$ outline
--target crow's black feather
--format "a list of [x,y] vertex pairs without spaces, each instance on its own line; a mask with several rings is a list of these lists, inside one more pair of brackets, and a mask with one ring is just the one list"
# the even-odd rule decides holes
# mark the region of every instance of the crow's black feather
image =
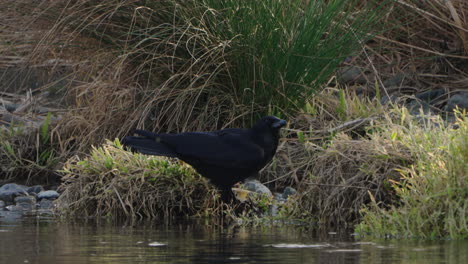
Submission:
[[249,177],[256,176],[261,169],[272,159],[276,151],[279,139],[279,131],[286,123],[285,121],[273,116],[262,117],[251,129],[238,129],[232,128],[209,132],[189,132],[174,134],[160,134],[142,130],[134,131],[139,136],[127,136],[121,142],[133,150],[146,154],[172,157],[176,157],[191,165],[199,173],[208,179],[223,192],[223,197],[230,197],[232,185]]

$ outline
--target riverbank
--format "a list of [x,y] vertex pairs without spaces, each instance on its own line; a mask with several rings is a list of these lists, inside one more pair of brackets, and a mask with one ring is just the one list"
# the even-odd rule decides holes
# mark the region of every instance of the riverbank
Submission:
[[[286,134],[303,134],[298,138],[292,139],[286,135],[281,142],[275,159],[261,174],[260,181],[266,184],[248,188],[249,183],[237,186],[236,192],[248,194],[231,205],[222,204],[216,189],[190,167],[176,160],[131,153],[123,149],[118,140],[96,147],[88,154],[69,159],[58,173],[62,174],[59,190],[62,194],[56,202],[58,213],[72,217],[150,218],[171,219],[179,217],[204,217],[247,224],[275,221],[307,223],[326,228],[350,227],[357,224],[359,234],[388,237],[438,237],[465,238],[467,233],[465,209],[467,190],[468,119],[460,113],[455,124],[447,124],[436,116],[410,116],[406,109],[395,109],[390,113],[373,119],[371,123],[359,128],[364,134],[356,137],[356,129],[339,132],[328,138],[316,140],[306,131],[299,131],[286,128]],[[28,193],[14,193],[6,206],[17,200]]]
[[[291,9],[275,6],[276,17],[269,17],[272,13],[229,13],[233,10],[264,11],[247,6],[243,9],[217,9],[208,1],[196,1],[196,6],[175,5],[178,1],[164,1],[145,7],[139,2],[97,4],[92,0],[66,5],[43,0],[38,6],[24,0],[1,2],[1,33],[6,42],[2,44],[0,110],[0,168],[1,182],[51,187],[60,185],[58,204],[72,215],[99,217],[150,217],[207,216],[249,220],[257,218],[297,220],[324,226],[359,226],[361,232],[379,236],[424,237],[466,237],[466,156],[466,112],[468,108],[466,38],[466,6],[450,1],[445,5],[425,5],[415,1],[390,2],[384,9],[376,8],[372,16],[367,13],[369,6],[322,9],[309,9],[299,0]],[[259,115],[276,114],[289,121],[274,160],[261,174],[259,179],[272,193],[265,196],[255,196],[233,209],[222,204],[213,188],[190,168],[177,162],[130,154],[122,150],[115,139],[127,135],[135,128],[171,132],[211,130],[229,127],[248,127]],[[328,28],[301,31],[294,26],[306,17],[324,17],[320,24],[330,23]],[[376,32],[352,23],[336,27],[332,17],[339,17],[342,21],[389,25],[400,25]],[[283,36],[289,31],[293,40],[306,35],[315,41],[303,40],[310,49],[304,50]],[[347,26],[360,32],[358,37],[348,32],[340,42],[334,42]],[[269,25],[292,25],[291,31],[269,30]],[[284,200],[274,198],[283,195],[288,187],[298,192]],[[259,22],[240,27],[235,21],[254,21]],[[360,16],[340,17],[355,12]],[[285,14],[283,10],[294,10],[292,15]],[[325,7],[327,1],[316,1]],[[254,30],[261,24],[265,30]],[[312,13],[324,10],[331,13]]]

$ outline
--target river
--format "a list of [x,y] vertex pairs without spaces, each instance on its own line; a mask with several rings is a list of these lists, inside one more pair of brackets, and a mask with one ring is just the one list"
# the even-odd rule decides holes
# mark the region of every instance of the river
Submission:
[[19,218],[0,218],[0,263],[45,263],[49,264],[60,263],[287,263],[383,263],[387,264],[394,263],[468,263],[468,241],[432,240],[385,240],[363,241],[355,239],[354,234],[347,232],[315,232],[308,228],[293,226],[271,227],[253,227],[223,226],[197,222],[189,222],[165,224],[154,222],[121,223],[105,221],[61,221],[53,218],[32,216]]

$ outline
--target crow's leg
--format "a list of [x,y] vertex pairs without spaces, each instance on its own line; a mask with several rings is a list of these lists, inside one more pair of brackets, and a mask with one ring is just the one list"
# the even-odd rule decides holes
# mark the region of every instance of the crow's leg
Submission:
[[224,203],[228,204],[232,204],[233,202],[235,197],[233,191],[232,192],[231,188],[222,188],[224,189],[220,189],[221,195],[221,199]]

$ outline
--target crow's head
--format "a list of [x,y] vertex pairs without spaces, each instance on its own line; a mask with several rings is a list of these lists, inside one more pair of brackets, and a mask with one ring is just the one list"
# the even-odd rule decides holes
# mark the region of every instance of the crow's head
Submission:
[[286,125],[286,121],[278,118],[274,116],[266,116],[261,119],[260,119],[258,123],[260,123],[264,126],[268,126],[271,129],[275,129],[279,130],[281,128]]
[[286,125],[286,121],[278,118],[274,116],[265,116],[259,120],[251,130],[254,138],[257,144],[262,147],[266,156],[265,156],[269,162],[275,153],[278,145],[279,137],[279,132],[282,127]]
[[278,118],[274,116],[265,116],[259,120],[253,128],[255,130],[260,131],[258,130],[266,131],[270,131],[277,135],[280,129],[281,128],[286,125],[286,121]]

